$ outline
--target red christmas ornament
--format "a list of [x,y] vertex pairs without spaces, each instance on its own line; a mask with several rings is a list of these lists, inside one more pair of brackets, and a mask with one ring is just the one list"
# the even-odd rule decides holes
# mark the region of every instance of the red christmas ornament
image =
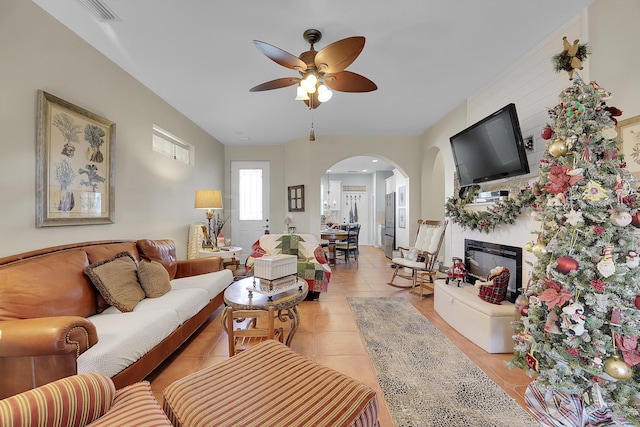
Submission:
[[546,127],[542,130],[541,135],[541,137],[545,140],[550,140],[553,135],[553,131],[550,127]]
[[579,262],[572,258],[568,256],[564,256],[557,259],[557,270],[564,274],[568,274],[570,272],[579,268]]
[[640,309],[640,295],[638,295],[637,297],[636,295],[635,302],[634,301],[636,308]]
[[632,215],[632,219],[631,223],[634,227],[639,228],[640,228],[640,211],[639,211]]

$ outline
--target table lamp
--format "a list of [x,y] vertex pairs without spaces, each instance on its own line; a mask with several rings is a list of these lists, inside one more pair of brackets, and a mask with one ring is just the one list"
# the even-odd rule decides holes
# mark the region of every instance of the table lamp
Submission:
[[[212,237],[213,230],[212,229],[211,221],[214,215],[213,210],[223,209],[222,198],[220,190],[196,190],[195,202],[194,207],[197,209],[207,209],[206,216],[208,223],[208,235],[202,244],[203,248],[213,248],[217,247],[217,233]],[[217,217],[217,211],[216,214],[216,224],[218,224]]]

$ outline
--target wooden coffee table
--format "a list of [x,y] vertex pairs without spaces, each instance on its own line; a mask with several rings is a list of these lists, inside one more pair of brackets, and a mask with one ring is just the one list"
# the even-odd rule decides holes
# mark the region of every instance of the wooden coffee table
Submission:
[[[308,285],[306,281],[298,278],[297,283],[298,286],[285,292],[269,296],[254,291],[250,292],[247,288],[253,288],[255,279],[255,286],[259,288],[259,278],[249,277],[237,281],[231,284],[224,292],[224,302],[235,310],[262,310],[272,307],[277,311],[277,318],[283,322],[290,320],[290,330],[285,342],[289,347],[299,325],[300,319],[297,306],[306,296],[308,292]],[[227,324],[223,317],[223,325]]]

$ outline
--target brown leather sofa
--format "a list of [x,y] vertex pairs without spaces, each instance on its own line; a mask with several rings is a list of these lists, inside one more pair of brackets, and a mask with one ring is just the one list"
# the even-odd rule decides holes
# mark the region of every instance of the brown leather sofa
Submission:
[[[137,262],[142,259],[159,261],[165,268],[171,279],[210,273],[221,270],[222,260],[216,257],[188,260],[177,260],[174,241],[169,240],[115,240],[77,243],[36,250],[0,259],[0,379],[0,399],[28,390],[77,373],[76,359],[99,341],[96,328],[87,318],[109,306],[84,272],[85,267],[100,261],[109,259],[126,250]],[[117,389],[141,380],[157,367],[179,347],[223,304],[223,290],[195,315],[183,323],[146,354],[111,378]]]

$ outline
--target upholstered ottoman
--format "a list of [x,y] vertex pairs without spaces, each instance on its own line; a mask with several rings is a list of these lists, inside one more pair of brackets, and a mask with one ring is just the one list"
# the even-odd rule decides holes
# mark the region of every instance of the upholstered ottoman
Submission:
[[434,296],[434,307],[436,312],[452,327],[468,339],[490,353],[513,353],[514,342],[513,338],[514,330],[511,323],[516,319],[516,312],[515,305],[507,300],[498,305],[487,302],[479,298],[477,289],[471,285],[459,287],[454,283],[446,284],[445,280],[439,279],[435,281]]
[[164,391],[164,410],[175,427],[217,427],[324,426],[328,427],[349,426],[378,426],[378,405],[375,391],[364,384],[338,372],[318,364],[298,354],[276,340],[268,340],[222,362],[194,373],[171,384]]

